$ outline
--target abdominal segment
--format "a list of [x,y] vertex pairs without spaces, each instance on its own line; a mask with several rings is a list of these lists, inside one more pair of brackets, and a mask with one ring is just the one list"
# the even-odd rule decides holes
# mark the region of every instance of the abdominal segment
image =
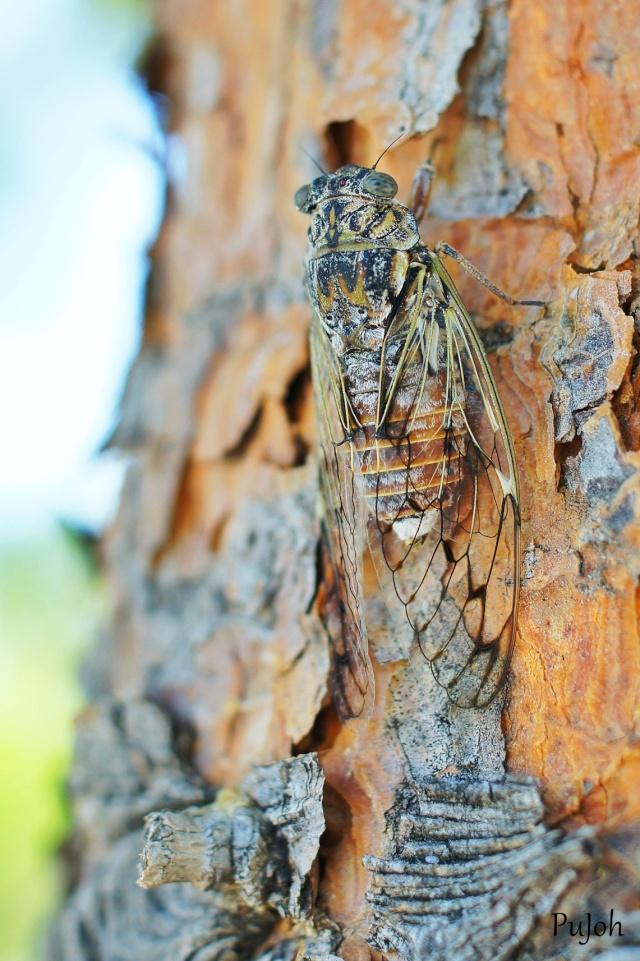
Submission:
[[[380,370],[374,364],[362,362],[357,388],[349,393],[354,412],[359,422],[352,439],[363,480],[364,495],[368,516],[389,548],[392,540],[399,542],[397,549],[402,557],[409,546],[434,531],[441,537],[451,537],[460,523],[465,490],[463,462],[468,439],[462,410],[446,403],[445,374],[432,374],[420,390],[422,367],[416,363],[414,371],[408,371],[384,422],[380,424],[379,401]],[[353,384],[353,370],[347,382]]]
[[[467,455],[469,436],[462,406],[452,406],[444,372],[430,373],[424,382],[424,365],[416,363],[415,370],[407,370],[384,424],[379,421],[378,385],[393,377],[393,371],[383,371],[363,368],[357,390],[349,396],[360,425],[353,433],[352,443],[362,483],[366,527],[371,555],[390,611],[394,635],[408,652],[414,637],[429,660],[441,656],[445,640],[464,631],[460,638],[467,652],[472,645],[461,620],[464,598],[456,598],[445,611],[442,601],[444,592],[454,588],[457,560],[468,550],[469,533],[473,525],[474,483],[469,473]],[[444,633],[436,629],[433,613],[450,621]]]

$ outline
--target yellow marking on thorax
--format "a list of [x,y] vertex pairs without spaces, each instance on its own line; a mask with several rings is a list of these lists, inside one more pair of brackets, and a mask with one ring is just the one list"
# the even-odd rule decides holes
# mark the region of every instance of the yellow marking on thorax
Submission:
[[384,231],[393,229],[396,225],[396,219],[392,211],[393,210],[389,210],[382,221],[375,228],[376,232],[380,231]]
[[353,289],[350,289],[346,283],[343,273],[339,275],[338,280],[339,285],[346,298],[352,303],[358,305],[367,305],[368,301],[364,284],[364,272],[361,268],[356,271],[356,282]]

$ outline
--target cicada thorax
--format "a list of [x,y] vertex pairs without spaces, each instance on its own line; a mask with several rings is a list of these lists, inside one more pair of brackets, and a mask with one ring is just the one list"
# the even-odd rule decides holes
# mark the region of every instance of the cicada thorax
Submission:
[[374,248],[364,247],[356,250],[335,249],[326,252],[321,256],[310,259],[307,266],[310,296],[336,353],[342,357],[350,348],[362,348],[382,343],[384,329],[393,306],[403,288],[410,259],[408,252],[389,248]]
[[318,205],[308,232],[309,242],[315,256],[320,256],[328,250],[340,247],[344,250],[365,246],[385,247],[406,251],[419,243],[419,232],[413,214],[401,204],[392,201],[375,203],[364,197],[343,196],[330,198]]
[[367,346],[361,336],[370,337],[372,329],[383,329],[405,283],[410,260],[410,251],[419,241],[417,226],[411,213],[401,205],[389,202],[381,206],[361,197],[341,197],[328,200],[319,206],[309,230],[310,250],[307,260],[308,287],[312,301],[337,353],[342,354],[351,346]]

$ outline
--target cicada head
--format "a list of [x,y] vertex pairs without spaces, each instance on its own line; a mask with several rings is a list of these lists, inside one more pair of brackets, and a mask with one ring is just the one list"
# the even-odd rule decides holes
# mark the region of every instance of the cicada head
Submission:
[[305,213],[312,213],[319,203],[329,199],[343,197],[362,197],[372,201],[390,201],[397,195],[398,185],[390,175],[372,168],[364,167],[353,164],[346,164],[333,173],[320,176],[310,183],[299,188],[294,195],[294,202],[298,210]]

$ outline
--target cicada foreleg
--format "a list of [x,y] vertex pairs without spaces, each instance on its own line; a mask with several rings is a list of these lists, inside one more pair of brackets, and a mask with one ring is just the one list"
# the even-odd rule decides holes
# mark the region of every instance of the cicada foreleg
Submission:
[[407,205],[414,215],[419,226],[426,213],[430,199],[432,186],[435,174],[435,167],[431,160],[426,160],[420,166],[414,177],[409,196]]
[[[544,306],[544,302],[535,300],[517,300],[496,285],[468,260],[453,247],[444,241],[439,241],[434,248],[436,255],[444,255],[453,259],[475,279],[500,299],[512,306]],[[408,204],[414,215],[418,224],[422,221],[426,213],[429,203],[436,170],[432,161],[428,159],[421,164],[414,178],[409,195]]]
[[439,256],[443,254],[454,260],[477,281],[490,291],[500,299],[512,306],[544,306],[544,302],[535,300],[521,300],[515,299],[496,285],[480,271],[468,260],[449,244],[443,241],[439,241],[435,246],[435,253]]

